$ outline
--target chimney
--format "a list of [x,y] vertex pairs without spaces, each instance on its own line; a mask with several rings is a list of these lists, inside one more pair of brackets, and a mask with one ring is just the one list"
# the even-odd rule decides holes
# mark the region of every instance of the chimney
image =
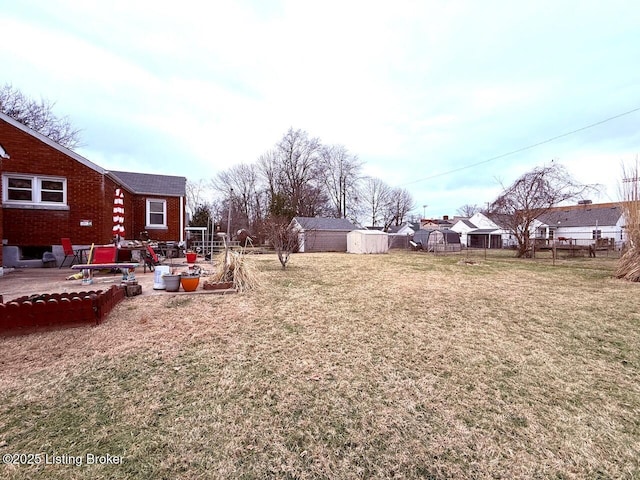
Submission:
[[447,215],[443,215],[443,220],[449,220],[449,216]]

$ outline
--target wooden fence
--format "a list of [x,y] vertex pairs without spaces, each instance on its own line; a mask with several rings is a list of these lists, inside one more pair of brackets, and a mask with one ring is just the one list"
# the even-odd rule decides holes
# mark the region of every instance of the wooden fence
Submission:
[[46,294],[21,297],[6,303],[0,303],[0,333],[19,333],[23,331],[29,331],[41,327],[54,327],[75,324],[100,324],[111,311],[125,296],[125,290],[121,287],[113,285],[110,289],[84,292]]

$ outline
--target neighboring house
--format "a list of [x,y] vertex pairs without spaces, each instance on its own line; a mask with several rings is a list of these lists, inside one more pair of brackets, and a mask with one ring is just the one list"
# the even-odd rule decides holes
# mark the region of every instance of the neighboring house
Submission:
[[504,215],[491,214],[483,212],[478,212],[471,217],[468,221],[477,228],[467,231],[466,245],[470,248],[502,248],[516,246],[516,241],[513,236],[508,227]]
[[624,217],[622,209],[618,203],[604,203],[602,204],[584,204],[561,207],[555,207],[537,218],[535,225],[535,238],[543,240],[551,240],[570,241],[577,245],[591,245],[598,239],[607,239],[619,248],[625,239],[624,226]]
[[387,233],[398,235],[405,235],[412,236],[416,231],[420,229],[420,222],[408,222],[408,221],[396,226],[392,226],[389,228]]
[[355,225],[347,219],[341,218],[299,217],[294,217],[291,222],[292,228],[298,232],[299,252],[347,252],[347,235],[350,231],[358,229]]
[[420,229],[427,229],[425,230],[434,229],[441,229],[439,230],[450,229],[454,224],[449,220],[448,216],[444,215],[443,219],[424,219],[420,220]]
[[118,187],[124,191],[124,223],[126,239],[137,239],[142,231],[147,231],[153,240],[180,241],[184,240],[186,177],[108,171],[78,154],[65,148],[43,135],[0,113],[0,144],[4,153],[1,158],[0,169],[2,176],[2,207],[0,211],[0,231],[3,242],[3,252],[0,258],[4,266],[42,266],[41,259],[44,251],[52,251],[58,258],[62,258],[61,238],[69,237],[74,245],[106,244],[112,242],[114,192]]
[[460,239],[461,245],[465,247],[468,246],[468,241],[467,234],[471,231],[477,229],[477,226],[472,223],[468,218],[458,218],[456,222],[450,229],[454,231],[460,235]]

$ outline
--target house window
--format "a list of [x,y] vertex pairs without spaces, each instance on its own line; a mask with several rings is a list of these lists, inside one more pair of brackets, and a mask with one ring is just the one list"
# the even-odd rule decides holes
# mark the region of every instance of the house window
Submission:
[[3,202],[8,204],[39,205],[66,205],[67,197],[67,190],[66,179],[62,178],[38,176],[16,175],[9,175],[3,175]]
[[592,239],[595,240],[600,239],[601,237],[601,230],[592,230]]
[[154,228],[165,227],[167,226],[166,215],[166,200],[158,199],[146,199],[146,220],[147,228]]

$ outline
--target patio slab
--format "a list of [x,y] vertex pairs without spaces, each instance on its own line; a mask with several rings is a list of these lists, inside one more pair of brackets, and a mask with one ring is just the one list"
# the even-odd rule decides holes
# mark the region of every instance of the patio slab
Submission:
[[[68,280],[70,276],[79,272],[70,268],[4,268],[4,275],[0,276],[0,294],[4,303],[20,297],[48,293],[65,293],[85,291],[89,289],[94,290],[107,289],[114,285],[120,285],[122,278],[121,273],[110,273],[94,272],[93,285],[83,285],[82,280],[76,279]],[[154,273],[148,270],[143,274],[143,267],[135,269],[135,277],[142,289],[142,296],[159,295],[192,295],[218,293],[225,292],[204,290],[199,286],[195,292],[167,292],[163,290],[154,290]],[[179,272],[187,269],[186,259],[173,259],[173,265]],[[199,264],[202,268],[211,268],[208,263]]]

